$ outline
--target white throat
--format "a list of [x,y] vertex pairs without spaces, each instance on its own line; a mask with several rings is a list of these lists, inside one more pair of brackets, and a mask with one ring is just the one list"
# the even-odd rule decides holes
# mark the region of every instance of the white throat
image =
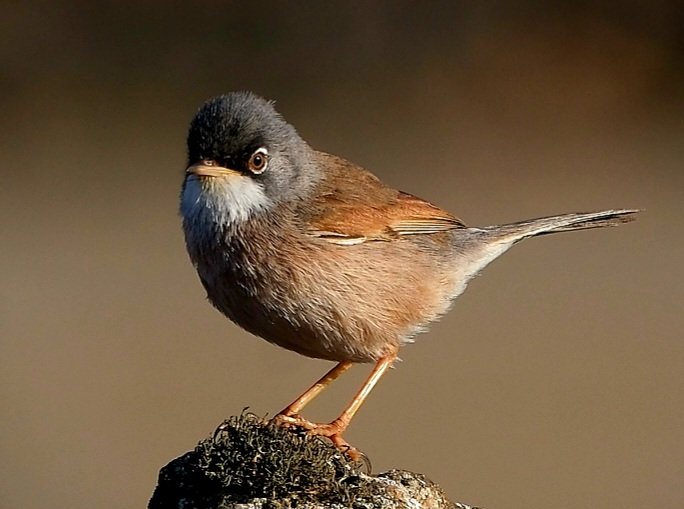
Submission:
[[206,223],[226,227],[233,226],[243,222],[270,205],[270,201],[265,194],[261,184],[246,176],[232,176],[228,178],[212,178],[202,181],[198,178],[192,176],[186,181],[181,198],[181,213],[185,221],[201,226],[210,226]]

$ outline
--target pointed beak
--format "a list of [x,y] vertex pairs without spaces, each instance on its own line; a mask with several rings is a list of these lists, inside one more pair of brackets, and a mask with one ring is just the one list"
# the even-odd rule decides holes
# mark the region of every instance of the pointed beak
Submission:
[[197,163],[188,167],[186,170],[186,175],[196,175],[202,177],[222,177],[239,176],[240,172],[232,169],[214,165],[209,165],[201,163]]

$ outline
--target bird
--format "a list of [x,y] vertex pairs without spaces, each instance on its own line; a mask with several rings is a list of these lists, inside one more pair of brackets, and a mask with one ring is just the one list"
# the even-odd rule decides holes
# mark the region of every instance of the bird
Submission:
[[[584,213],[569,213],[493,226],[470,227],[456,216],[427,201],[388,186],[366,169],[335,155],[313,149],[275,109],[274,103],[246,90],[213,97],[200,106],[190,124],[187,139],[187,163],[180,195],[180,212],[187,251],[211,304],[241,328],[271,343],[305,356],[335,362],[335,366],[274,417],[276,423],[330,439],[335,446],[357,459],[361,453],[343,439],[343,433],[379,379],[396,362],[399,350],[446,312],[476,274],[519,241],[534,236],[617,225],[633,220],[638,209],[615,209]],[[301,416],[305,406],[356,363],[373,363],[369,377],[335,420],[325,423],[314,423]]]

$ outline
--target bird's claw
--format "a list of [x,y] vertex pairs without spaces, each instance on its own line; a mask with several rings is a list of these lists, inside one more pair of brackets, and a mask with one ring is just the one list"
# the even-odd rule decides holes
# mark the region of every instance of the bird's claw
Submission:
[[306,430],[309,435],[316,436],[320,436],[328,438],[338,450],[345,454],[353,461],[357,462],[361,461],[369,468],[369,463],[365,455],[351,445],[342,437],[342,433],[347,427],[338,419],[329,423],[314,423],[304,418],[298,414],[293,414],[289,415],[280,413],[271,420],[277,425],[287,427],[296,427]]
[[310,431],[314,429],[319,425],[305,419],[298,414],[293,414],[289,415],[281,413],[275,416],[272,420],[275,424],[284,427],[298,427]]

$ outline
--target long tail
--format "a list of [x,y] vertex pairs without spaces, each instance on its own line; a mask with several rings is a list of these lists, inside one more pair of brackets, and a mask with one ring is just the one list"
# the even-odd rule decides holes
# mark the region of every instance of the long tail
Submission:
[[464,232],[466,236],[457,236],[459,245],[465,244],[470,249],[462,249],[462,255],[459,261],[458,269],[464,284],[458,288],[454,296],[461,292],[465,289],[465,283],[492,261],[500,256],[518,241],[528,237],[545,234],[611,226],[615,226],[634,220],[634,215],[640,211],[633,209],[617,209],[588,213],[573,213],[534,219],[503,225],[498,225],[481,228],[468,228],[464,230],[454,230],[455,233]]
[[635,214],[640,211],[636,209],[617,209],[587,213],[571,213],[522,221],[505,225],[487,227],[483,229],[503,241],[509,240],[513,242],[532,236],[585,229],[615,226],[635,220]]

